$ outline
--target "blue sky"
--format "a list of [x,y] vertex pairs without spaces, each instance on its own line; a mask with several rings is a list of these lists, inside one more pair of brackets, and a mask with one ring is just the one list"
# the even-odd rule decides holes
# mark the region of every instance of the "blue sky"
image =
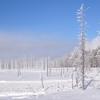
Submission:
[[65,54],[71,50],[75,45],[77,43],[77,39],[79,34],[79,25],[77,21],[76,20],[76,14],[77,8],[78,10],[83,2],[88,9],[86,12],[86,19],[88,23],[87,28],[87,35],[88,39],[91,39],[95,37],[100,29],[100,15],[99,11],[100,7],[100,0],[0,0],[0,55],[3,56],[7,56],[11,55],[15,56],[20,55],[26,55],[45,56],[60,56]]

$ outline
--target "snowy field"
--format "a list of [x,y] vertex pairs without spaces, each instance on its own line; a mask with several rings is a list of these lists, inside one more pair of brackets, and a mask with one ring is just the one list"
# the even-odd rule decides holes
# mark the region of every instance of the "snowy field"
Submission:
[[55,93],[51,94],[45,94],[37,96],[32,95],[28,96],[30,95],[24,95],[14,96],[10,96],[0,97],[0,100],[100,100],[100,90],[96,89],[88,89],[84,91],[80,90],[77,90],[73,89],[75,90],[70,90],[63,92],[62,91],[60,92]]
[[68,78],[66,79],[70,78],[69,79],[71,78],[72,71],[73,73],[74,68],[68,68],[70,69],[64,68],[61,70],[61,68],[52,68],[54,69],[49,69],[48,73],[48,77],[47,75],[47,71],[45,70],[46,71],[42,70],[37,70],[39,69],[35,70],[20,70],[20,72],[17,70],[9,70],[11,71],[7,70],[0,70],[0,80],[2,81],[6,80],[7,81],[32,81],[41,80],[41,76],[46,80],[54,79],[58,80],[56,79],[62,79],[60,78],[64,79]]
[[[100,70],[98,69],[92,69],[86,72],[87,75],[85,79],[86,79],[86,89],[84,90],[82,90],[79,84],[78,89],[75,85],[75,80],[74,76],[72,81],[72,75],[74,75],[74,69],[70,69],[70,68],[68,69],[64,69],[61,71],[60,69],[56,69],[50,70],[48,76],[47,75],[46,71],[40,71],[36,70],[26,71],[21,71],[20,75],[18,77],[18,71],[0,71],[0,100],[66,100],[67,97],[68,99],[69,100],[100,100],[100,79],[100,73],[99,75]],[[72,86],[73,84],[73,88],[72,90]]]

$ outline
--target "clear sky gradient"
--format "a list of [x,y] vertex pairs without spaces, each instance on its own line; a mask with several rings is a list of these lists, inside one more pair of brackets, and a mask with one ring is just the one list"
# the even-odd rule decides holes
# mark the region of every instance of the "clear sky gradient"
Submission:
[[0,55],[3,56],[12,56],[10,55],[16,56],[21,55],[50,56],[60,56],[65,54],[71,50],[74,46],[76,44],[79,33],[79,25],[76,19],[76,13],[77,9],[79,9],[81,4],[84,3],[87,9],[86,12],[86,19],[88,23],[87,28],[87,35],[88,39],[91,39],[95,37],[100,29],[100,12],[99,14],[100,6],[100,0],[0,0]]

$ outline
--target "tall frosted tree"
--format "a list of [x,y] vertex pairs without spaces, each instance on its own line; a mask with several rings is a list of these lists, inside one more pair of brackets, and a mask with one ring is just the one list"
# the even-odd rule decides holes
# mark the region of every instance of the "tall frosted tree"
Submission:
[[86,41],[85,33],[86,35],[85,27],[86,23],[85,18],[85,11],[84,4],[82,4],[80,8],[77,12],[77,16],[79,24],[80,24],[80,43],[81,57],[81,72],[82,76],[81,74],[82,84],[82,89],[85,89],[85,81],[84,83],[85,79],[85,39]]

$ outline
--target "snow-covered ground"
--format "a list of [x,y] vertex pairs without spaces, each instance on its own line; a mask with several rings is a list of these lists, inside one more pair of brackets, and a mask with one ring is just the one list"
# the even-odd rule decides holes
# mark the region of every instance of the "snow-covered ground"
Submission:
[[[46,69],[45,71],[43,70],[20,70],[20,72],[17,70],[9,70],[11,71],[7,70],[0,70],[0,81],[5,81],[3,80],[10,81],[34,81],[42,79],[41,78],[42,75],[44,80],[57,79],[55,80],[63,78],[64,79],[68,78],[66,79],[70,78],[69,79],[71,78],[72,71],[73,73],[74,68],[68,68],[70,69],[64,68],[63,69],[61,72],[61,68],[52,68],[54,69],[49,69],[48,76],[47,75]],[[63,73],[63,75],[60,74]]]
[[48,94],[42,93],[43,94],[38,96],[34,95],[30,95],[26,94],[17,96],[18,95],[14,96],[10,96],[0,97],[0,100],[100,100],[100,90],[98,89],[88,89],[84,91],[79,89],[72,89],[74,90],[60,91],[52,94]]
[[[65,99],[72,100],[100,100],[100,79],[100,73],[99,75],[100,70],[95,68],[87,71],[86,76],[86,89],[84,90],[81,89],[79,85],[78,89],[76,86],[75,88],[75,79],[72,80],[72,77],[73,69],[69,69],[63,70],[63,74],[60,73],[62,73],[61,70],[57,69],[50,70],[49,75],[48,77],[46,71],[21,71],[21,73],[19,77],[17,71],[0,71],[0,100],[36,100],[67,100]],[[72,90],[72,82],[73,80],[73,84],[74,88]]]

